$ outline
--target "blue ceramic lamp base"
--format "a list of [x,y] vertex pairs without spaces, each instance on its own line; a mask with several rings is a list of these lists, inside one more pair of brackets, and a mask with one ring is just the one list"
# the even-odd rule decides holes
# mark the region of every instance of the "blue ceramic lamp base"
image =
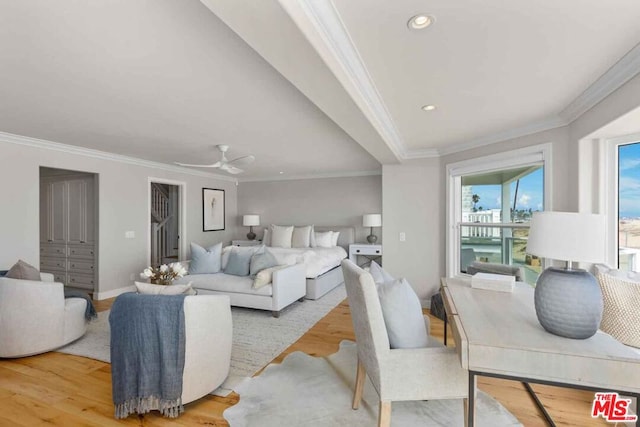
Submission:
[[598,329],[602,318],[603,302],[601,290],[594,276],[585,270],[579,269],[563,269],[550,267],[546,269],[537,280],[535,291],[535,307],[537,316],[540,323],[548,332],[559,336],[576,339],[585,339],[594,335]]

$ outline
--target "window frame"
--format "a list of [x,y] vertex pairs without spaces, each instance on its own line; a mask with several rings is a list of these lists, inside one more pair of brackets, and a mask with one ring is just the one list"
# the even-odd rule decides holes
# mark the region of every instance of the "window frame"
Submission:
[[465,276],[460,271],[460,224],[462,220],[462,176],[486,173],[526,166],[543,165],[543,176],[544,206],[545,210],[552,210],[552,142],[517,149],[446,164],[446,190],[447,194],[446,211],[446,273],[447,277]]

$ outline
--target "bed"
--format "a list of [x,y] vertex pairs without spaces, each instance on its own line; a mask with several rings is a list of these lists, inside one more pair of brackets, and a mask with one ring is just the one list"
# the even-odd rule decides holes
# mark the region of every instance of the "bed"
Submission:
[[328,231],[336,231],[340,232],[336,247],[330,248],[313,247],[309,248],[291,248],[269,247],[269,249],[282,264],[288,263],[292,256],[298,256],[298,262],[302,262],[305,266],[306,284],[306,294],[305,298],[315,300],[321,297],[344,282],[343,276],[340,264],[343,259],[348,257],[348,248],[355,240],[355,228],[342,226],[314,226],[315,231],[319,232]]

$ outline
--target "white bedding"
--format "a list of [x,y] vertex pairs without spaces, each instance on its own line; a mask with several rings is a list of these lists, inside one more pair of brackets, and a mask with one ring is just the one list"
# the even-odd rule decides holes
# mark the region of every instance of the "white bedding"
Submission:
[[290,264],[293,257],[297,258],[296,262],[301,262],[305,264],[306,272],[306,278],[315,278],[339,265],[343,259],[347,257],[347,252],[340,246],[329,248],[316,247],[312,248],[290,248],[268,247],[269,251],[274,254],[279,263],[284,264]]

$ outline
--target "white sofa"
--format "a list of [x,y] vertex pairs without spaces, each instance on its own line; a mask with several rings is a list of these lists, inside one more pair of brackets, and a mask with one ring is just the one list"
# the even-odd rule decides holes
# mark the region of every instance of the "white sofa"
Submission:
[[81,337],[86,331],[85,312],[87,301],[81,298],[71,298],[65,299],[62,283],[53,282],[53,275],[46,273],[41,273],[41,281],[22,280],[0,277],[0,358],[11,358],[22,357],[46,352],[63,346]]
[[[296,264],[273,272],[272,283],[257,289],[253,289],[253,278],[246,276],[237,276],[226,274],[222,272],[211,274],[189,274],[175,281],[174,284],[182,284],[191,282],[193,288],[197,290],[198,295],[228,295],[232,306],[251,308],[272,311],[273,317],[279,317],[280,311],[297,300],[303,301],[306,293],[306,286],[305,269],[303,264]],[[179,262],[188,269],[190,261]]]

